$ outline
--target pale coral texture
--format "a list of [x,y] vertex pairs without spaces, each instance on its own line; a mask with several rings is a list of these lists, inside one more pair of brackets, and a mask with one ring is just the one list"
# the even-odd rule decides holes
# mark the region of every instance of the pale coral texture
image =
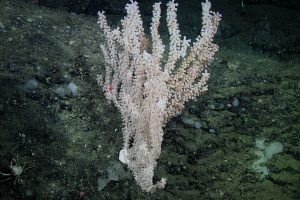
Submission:
[[133,1],[126,5],[127,14],[121,22],[121,27],[113,28],[108,25],[106,17],[103,12],[98,12],[98,22],[105,38],[105,43],[101,45],[105,60],[104,91],[108,100],[113,102],[117,106],[121,113],[123,121],[124,148],[121,154],[126,156],[126,163],[132,172],[137,182],[144,191],[152,192],[159,188],[164,188],[166,181],[165,177],[153,184],[154,170],[161,152],[161,146],[163,139],[163,128],[168,120],[182,111],[185,102],[198,96],[207,90],[207,82],[210,74],[206,71],[207,66],[213,61],[213,57],[218,48],[213,42],[213,38],[217,30],[221,15],[210,10],[211,6],[209,0],[202,4],[202,25],[201,33],[193,43],[181,35],[177,21],[177,4],[172,0],[167,5],[167,24],[170,38],[168,48],[162,42],[158,29],[160,22],[161,12],[160,3],[154,3],[152,22],[150,26],[150,36],[146,36],[137,2]]

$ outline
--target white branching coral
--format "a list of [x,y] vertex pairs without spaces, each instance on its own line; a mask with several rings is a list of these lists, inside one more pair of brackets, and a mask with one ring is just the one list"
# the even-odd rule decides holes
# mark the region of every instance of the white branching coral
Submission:
[[[124,146],[119,159],[126,163],[134,175],[135,179],[144,191],[152,192],[159,188],[164,188],[166,181],[165,177],[153,184],[154,170],[161,152],[161,146],[163,139],[163,128],[168,120],[182,111],[185,102],[198,96],[207,90],[207,82],[210,74],[206,71],[207,66],[212,62],[214,54],[218,50],[218,46],[212,42],[222,15],[211,10],[211,5],[209,1],[202,3],[202,16],[203,26],[200,34],[191,46],[191,42],[180,34],[177,18],[177,4],[172,0],[167,5],[167,24],[170,38],[167,55],[164,55],[166,49],[160,37],[158,30],[161,14],[160,3],[154,3],[153,8],[153,15],[150,30],[150,41],[146,36],[137,2],[133,1],[126,5],[127,14],[121,22],[121,27],[112,28],[108,25],[106,17],[103,12],[98,12],[98,22],[105,38],[105,43],[101,45],[105,61],[105,72],[104,91],[108,100],[113,102],[121,112],[123,123]],[[164,63],[161,61],[164,57],[168,60]]]

